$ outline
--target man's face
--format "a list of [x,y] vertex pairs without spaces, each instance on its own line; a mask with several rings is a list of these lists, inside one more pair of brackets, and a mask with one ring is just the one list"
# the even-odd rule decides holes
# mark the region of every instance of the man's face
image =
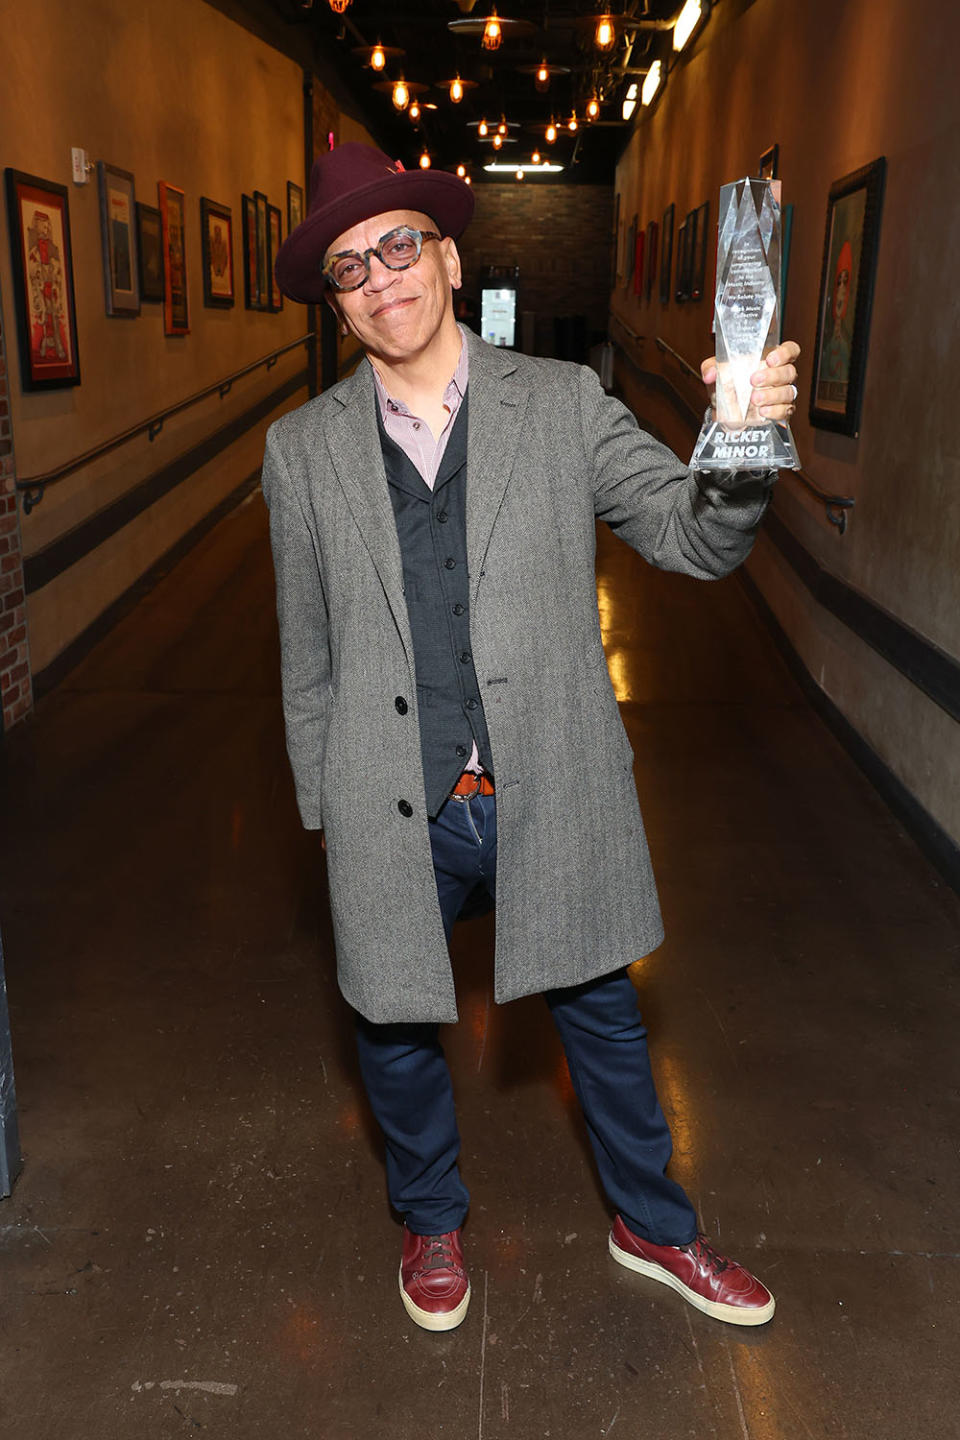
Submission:
[[[419,261],[408,269],[394,272],[382,265],[377,256],[370,256],[370,276],[358,290],[343,293],[330,288],[327,297],[334,309],[366,351],[394,363],[422,354],[445,328],[454,324],[451,287],[458,289],[462,278],[459,257],[453,239],[445,238],[439,241],[424,240]],[[340,234],[328,248],[327,257],[347,250],[361,253],[377,245],[383,235],[402,224],[425,232],[439,229],[426,213],[399,210],[378,215]]]

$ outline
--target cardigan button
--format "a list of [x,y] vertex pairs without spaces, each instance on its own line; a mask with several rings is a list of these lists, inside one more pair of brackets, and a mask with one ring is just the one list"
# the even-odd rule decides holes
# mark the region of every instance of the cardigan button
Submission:
[[398,713],[402,716],[407,714],[408,710],[408,704],[403,696],[397,696],[395,699],[395,707]]
[[413,807],[406,799],[400,799],[397,807],[401,815],[407,818],[411,817],[413,813]]

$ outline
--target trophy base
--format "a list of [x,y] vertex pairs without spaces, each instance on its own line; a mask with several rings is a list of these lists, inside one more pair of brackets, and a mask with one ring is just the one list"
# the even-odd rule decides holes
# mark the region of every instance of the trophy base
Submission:
[[704,471],[725,471],[796,470],[802,468],[789,425],[766,420],[739,430],[726,429],[720,421],[707,421],[702,428],[690,463],[692,469]]

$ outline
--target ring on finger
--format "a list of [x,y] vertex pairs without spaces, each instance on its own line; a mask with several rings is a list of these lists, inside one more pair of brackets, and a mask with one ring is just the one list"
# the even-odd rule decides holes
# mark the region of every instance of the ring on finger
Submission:
[[798,388],[795,383],[790,386],[792,392],[791,403],[795,403],[797,399],[798,395]]

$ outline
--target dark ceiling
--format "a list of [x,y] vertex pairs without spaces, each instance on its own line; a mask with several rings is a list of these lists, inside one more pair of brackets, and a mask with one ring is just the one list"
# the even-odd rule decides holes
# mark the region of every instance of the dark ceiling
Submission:
[[[608,5],[560,0],[426,0],[353,0],[342,15],[335,14],[327,0],[270,0],[276,16],[288,26],[310,35],[315,53],[334,68],[336,76],[383,145],[411,168],[426,147],[434,165],[451,170],[465,162],[475,183],[483,182],[486,162],[530,163],[533,150],[565,167],[559,180],[609,184],[632,123],[622,121],[621,105],[629,83],[639,82],[653,59],[661,58],[665,75],[672,58],[671,24],[683,0],[614,0]],[[374,89],[376,81],[400,79],[427,87],[415,95],[422,108],[418,122],[395,110],[390,95]],[[603,12],[616,16],[616,44],[604,55],[594,45],[595,18]],[[379,76],[355,50],[380,44],[404,50],[403,56],[390,58]],[[485,118],[493,129],[504,116],[510,135],[499,154],[477,136],[478,123]],[[503,24],[503,41],[496,51],[482,48],[480,30],[493,9]],[[532,70],[545,60],[570,72],[552,76],[546,93],[538,93]],[[457,77],[475,84],[456,105],[439,83]],[[593,93],[601,99],[600,117],[588,124],[583,109]],[[545,144],[544,129],[553,116],[561,132],[554,146]],[[574,134],[566,126],[574,109],[580,124]],[[544,175],[531,183],[547,183]]]

